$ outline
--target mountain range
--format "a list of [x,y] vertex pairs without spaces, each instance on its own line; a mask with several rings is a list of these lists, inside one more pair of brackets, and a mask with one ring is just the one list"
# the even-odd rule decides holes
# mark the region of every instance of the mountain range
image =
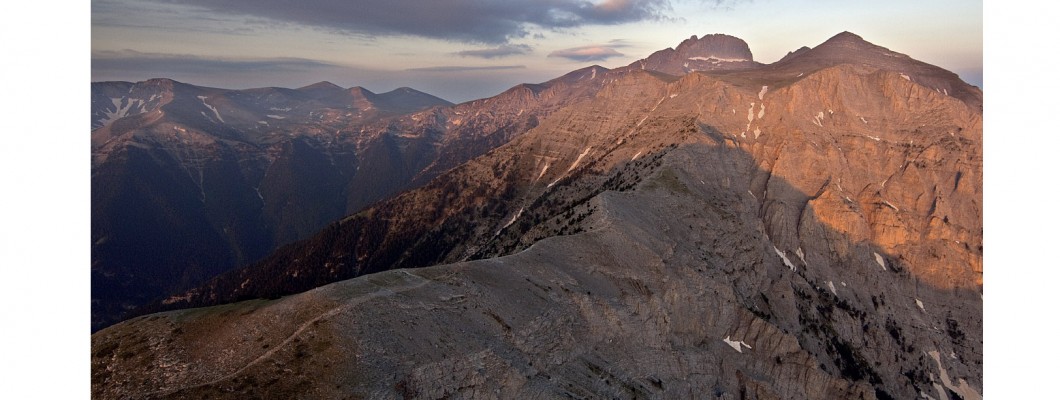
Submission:
[[[94,398],[268,397],[359,398],[878,398],[982,398],[982,91],[946,71],[843,32],[814,47],[797,49],[773,64],[755,63],[746,42],[727,35],[696,36],[621,68],[588,67],[542,84],[520,85],[491,98],[450,106],[417,92],[377,95],[320,84],[300,89],[260,89],[252,92],[300,93],[307,103],[267,103],[242,91],[196,88],[166,80],[117,85],[106,96],[154,84],[172,88],[155,98],[141,88],[140,101],[111,99],[93,136],[93,307],[98,275],[131,286],[165,273],[184,279],[114,307],[147,314],[101,330],[92,337]],[[103,203],[125,211],[144,199],[178,198],[203,216],[193,226],[214,228],[192,263],[114,262],[128,251],[108,233],[128,224],[96,212],[97,191]],[[322,196],[288,200],[299,187],[344,188],[345,206],[319,212]],[[269,210],[270,197],[301,208],[245,217],[256,223],[215,223],[248,210],[237,198],[259,199],[254,209]],[[248,254],[219,263],[208,246],[262,245],[260,261]],[[269,107],[303,110],[274,130],[256,121]],[[267,226],[240,243],[230,226]],[[174,221],[191,220],[179,207],[165,206],[160,214]],[[359,168],[372,168],[375,180],[352,186]],[[139,198],[109,202],[131,187]],[[110,162],[142,153],[143,164]],[[367,148],[397,149],[373,158]],[[169,111],[158,104],[184,99]]]

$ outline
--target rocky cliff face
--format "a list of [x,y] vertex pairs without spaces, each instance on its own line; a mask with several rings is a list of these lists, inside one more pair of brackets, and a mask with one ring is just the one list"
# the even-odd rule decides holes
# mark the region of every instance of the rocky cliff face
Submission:
[[[556,109],[529,132],[410,191],[333,224],[315,238],[288,247],[262,262],[225,275],[173,304],[202,304],[277,294],[290,285],[314,286],[367,272],[444,263],[430,268],[389,270],[286,297],[148,315],[108,328],[93,335],[93,395],[102,398],[279,397],[360,398],[612,397],[617,398],[982,398],[982,92],[934,68],[910,59],[896,64],[856,50],[875,48],[844,35],[759,69],[690,73],[680,77],[648,71],[618,70],[596,76],[602,83],[595,95]],[[855,48],[828,55],[837,39]]]

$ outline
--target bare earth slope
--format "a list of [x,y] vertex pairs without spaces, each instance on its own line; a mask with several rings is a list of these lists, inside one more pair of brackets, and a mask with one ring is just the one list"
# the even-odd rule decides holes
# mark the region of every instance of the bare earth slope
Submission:
[[[594,97],[557,110],[526,134],[409,192],[331,226],[330,230],[265,262],[241,270],[237,285],[219,284],[189,294],[189,298],[226,298],[271,276],[326,276],[342,266],[386,269],[439,260],[447,265],[379,272],[286,297],[151,314],[93,334],[93,396],[100,398],[678,398],[827,399],[982,398],[982,118],[981,91],[915,61],[878,63],[876,56],[805,59],[836,44],[828,42],[761,70],[696,72],[679,77],[639,70],[614,72]],[[841,33],[837,38],[857,49],[872,46]]]

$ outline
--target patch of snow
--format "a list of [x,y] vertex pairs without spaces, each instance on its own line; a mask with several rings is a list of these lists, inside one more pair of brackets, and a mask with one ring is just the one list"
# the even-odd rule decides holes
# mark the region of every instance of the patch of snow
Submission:
[[757,116],[758,119],[762,119],[764,117],[765,111],[765,105],[766,104],[762,103],[760,109],[760,110]]
[[918,307],[925,311],[926,311],[923,304],[921,300],[917,299],[915,299],[915,301]]
[[795,251],[796,254],[803,263],[804,265],[808,265],[808,264],[805,259],[805,255],[803,251],[800,246],[800,248],[797,248],[796,253]]
[[888,201],[884,200],[883,203],[889,207],[896,211],[899,211],[899,209],[891,203]]
[[524,210],[524,208],[520,208],[514,216],[504,225],[497,231],[498,235],[502,230],[506,228],[512,224],[520,217]]
[[741,133],[740,137],[742,138],[746,138],[746,130],[742,132]]
[[755,131],[754,129],[755,139],[758,139],[761,134],[761,130],[756,125]]
[[260,120],[256,122],[259,124],[266,125],[268,125],[268,122],[263,120]]
[[[947,371],[943,366],[941,362],[940,352],[938,350],[934,350],[928,353],[937,364],[942,384],[948,389],[959,395],[963,400],[982,400],[982,395],[976,391],[963,379],[958,379],[958,385],[955,385],[951,380]],[[945,394],[940,389],[940,393]]]
[[270,110],[273,111],[289,112],[292,108],[291,107],[279,108],[274,107],[270,107]]
[[736,114],[736,109],[732,109],[732,113],[735,114]]
[[948,90],[944,88],[943,91],[944,94],[948,96]]
[[859,115],[860,120],[865,124],[867,124],[868,123],[866,119],[864,117],[860,117]]
[[208,109],[210,109],[221,123],[226,123],[220,115],[217,109],[213,106],[206,103],[206,96],[197,96]]
[[841,281],[841,285],[845,287],[848,285],[846,283]]
[[881,138],[875,136],[867,135],[863,135],[866,137],[871,139],[875,141],[881,141]]
[[814,116],[814,120],[813,122],[820,127],[823,127],[822,122],[823,118],[824,120],[824,115],[823,111],[820,112]]
[[839,293],[836,293],[835,289],[835,285],[832,284],[832,281],[828,281],[828,290],[831,290],[833,295],[839,296]]
[[642,151],[638,151],[632,158],[631,161],[636,160],[642,153]]
[[774,249],[777,255],[781,258],[785,265],[791,269],[792,271],[796,271],[796,266],[787,258],[786,253],[786,252],[780,250],[775,246],[773,246]]
[[907,75],[903,73],[901,73],[900,76],[904,79],[908,81],[911,81],[910,77]]
[[728,334],[726,338],[722,339],[724,342],[738,352],[742,353],[741,347],[745,347],[749,350],[753,348],[747,344],[741,340],[741,341],[732,340]]
[[672,99],[673,98],[677,97],[677,94],[672,94],[668,97]]
[[550,166],[549,164],[545,164],[544,166],[537,177],[536,176],[535,181],[543,176],[549,167]]
[[768,86],[762,86],[762,87],[759,93],[758,94],[758,98],[761,100],[763,100],[764,95],[767,91],[768,90]]
[[800,77],[804,75],[804,73],[800,73],[800,74],[796,76],[799,77]]
[[705,57],[699,56],[694,57],[690,57],[689,60],[703,61],[720,62],[738,62],[749,61],[741,58],[721,58],[713,56]]
[[754,107],[755,103],[753,102],[752,102],[748,111],[748,116],[747,118],[749,123],[753,121],[754,115]]
[[597,73],[597,69],[596,68],[592,68],[592,74],[590,78],[590,80],[595,79]]
[[873,252],[876,261],[881,267],[885,272],[887,270],[886,266],[886,262],[883,258],[882,256],[875,252]]
[[574,162],[568,169],[566,172],[569,172],[576,168],[579,164],[583,157],[587,155],[591,149],[593,147],[589,146],[580,154]]
[[747,191],[756,201],[758,200],[756,196],[749,190]]
[[270,115],[265,115],[269,118],[280,120],[286,119],[284,118],[286,117],[277,115],[269,114]]

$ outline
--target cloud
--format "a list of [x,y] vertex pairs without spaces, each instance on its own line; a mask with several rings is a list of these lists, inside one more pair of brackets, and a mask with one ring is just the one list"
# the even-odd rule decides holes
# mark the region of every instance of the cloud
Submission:
[[130,50],[120,51],[97,51],[92,54],[91,67],[94,73],[104,71],[179,71],[191,73],[227,73],[250,72],[266,70],[277,71],[302,71],[311,69],[330,68],[338,67],[337,65],[321,61],[298,58],[251,58],[237,59],[215,58],[181,54],[153,53],[147,53]]
[[405,69],[405,71],[424,72],[454,72],[477,71],[500,70],[525,69],[525,65],[504,65],[500,66],[443,66]]
[[510,44],[506,45],[502,45],[498,47],[473,50],[466,50],[458,52],[455,54],[465,57],[476,57],[490,59],[531,53],[532,49],[529,45],[521,44]]
[[590,61],[601,61],[613,57],[625,56],[613,48],[615,46],[605,45],[595,45],[591,46],[587,46],[564,49],[554,51],[547,56],[565,58],[570,60],[583,62]]
[[671,10],[669,0],[514,0],[504,1],[470,0],[431,1],[413,0],[321,0],[307,3],[284,0],[232,0],[220,2],[215,0],[153,0],[157,3],[180,5],[230,15],[268,19],[277,22],[337,30],[355,34],[380,35],[408,35],[470,43],[506,43],[511,39],[530,35],[529,28],[559,29],[593,25],[610,25],[667,18],[666,13]]

